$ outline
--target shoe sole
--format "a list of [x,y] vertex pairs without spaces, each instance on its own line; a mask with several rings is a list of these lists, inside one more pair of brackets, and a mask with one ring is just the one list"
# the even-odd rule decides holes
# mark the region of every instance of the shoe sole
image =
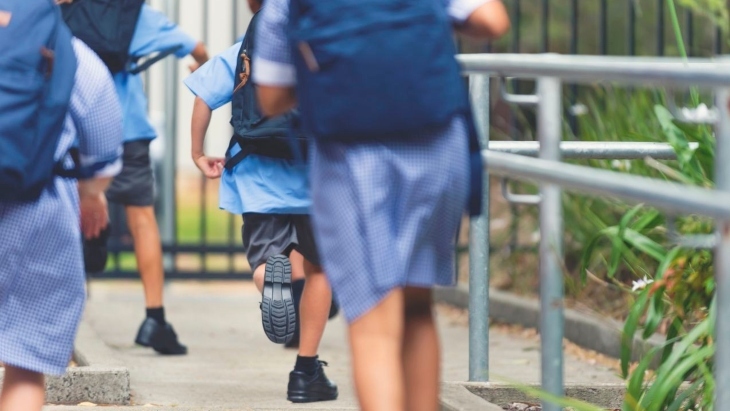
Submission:
[[261,308],[263,328],[267,336],[272,342],[280,344],[288,343],[293,337],[296,326],[296,316],[291,287],[291,264],[287,257],[280,255],[269,257],[266,263],[264,286]]
[[287,400],[293,403],[309,403],[314,402],[333,401],[338,398],[338,393],[333,394],[319,393],[310,393],[306,394],[302,393],[298,393],[294,394],[288,394]]
[[152,347],[154,351],[161,355],[170,356],[180,356],[187,355],[188,351],[187,348],[180,348],[175,350],[165,349],[158,348]]

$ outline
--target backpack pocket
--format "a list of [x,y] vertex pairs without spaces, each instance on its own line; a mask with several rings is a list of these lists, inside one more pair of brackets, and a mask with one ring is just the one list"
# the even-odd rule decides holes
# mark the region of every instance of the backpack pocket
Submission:
[[28,68],[22,69],[18,64],[13,63],[0,67],[0,71],[4,74],[0,78],[0,112],[6,116],[0,124],[0,181],[0,191],[11,193],[26,189],[27,177],[32,174],[30,168],[42,159],[35,157],[38,145],[44,143],[39,141],[37,119],[39,115],[42,85],[45,80],[44,76],[36,70]]

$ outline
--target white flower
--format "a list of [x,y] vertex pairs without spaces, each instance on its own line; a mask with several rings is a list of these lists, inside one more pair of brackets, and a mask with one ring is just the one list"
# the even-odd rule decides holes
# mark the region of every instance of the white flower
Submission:
[[588,114],[588,107],[583,104],[579,103],[578,104],[572,105],[569,109],[570,114],[574,116],[580,116]]
[[628,160],[622,160],[614,159],[616,160],[612,160],[611,165],[613,169],[624,171],[630,171],[631,169],[631,162]]
[[682,108],[680,111],[682,116],[685,120],[695,122],[712,122],[717,120],[717,110],[708,108],[708,106],[703,103],[695,108]]
[[650,284],[654,282],[654,280],[650,279],[646,276],[644,276],[644,278],[637,281],[633,281],[632,291],[635,292],[643,289]]

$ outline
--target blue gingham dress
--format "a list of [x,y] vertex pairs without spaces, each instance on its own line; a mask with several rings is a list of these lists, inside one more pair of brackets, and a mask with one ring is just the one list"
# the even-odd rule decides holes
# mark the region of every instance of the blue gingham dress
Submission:
[[[71,358],[75,336],[85,301],[85,278],[82,255],[77,186],[75,181],[56,178],[54,184],[44,191],[40,199],[32,203],[0,203],[0,323],[0,362],[36,372],[59,375],[64,373]],[[61,159],[77,138],[82,164],[108,163],[96,176],[114,176],[121,168],[120,154],[122,133],[121,112],[111,77],[107,69],[94,53],[80,41],[75,39],[74,44],[78,65],[69,111],[62,137],[56,152],[56,158]]]
[[[454,118],[449,126],[433,130],[408,143],[395,141],[357,144],[313,142],[311,151],[311,182],[313,201],[312,217],[320,254],[325,270],[348,321],[352,322],[370,310],[394,289],[408,286],[429,288],[435,285],[451,285],[454,278],[454,247],[457,228],[464,211],[469,187],[469,162],[467,129],[462,118]],[[254,82],[272,86],[292,86],[296,81],[286,34],[288,0],[266,0],[256,36],[261,40],[255,51]],[[445,0],[445,5],[455,22],[463,21],[475,8],[489,0]]]

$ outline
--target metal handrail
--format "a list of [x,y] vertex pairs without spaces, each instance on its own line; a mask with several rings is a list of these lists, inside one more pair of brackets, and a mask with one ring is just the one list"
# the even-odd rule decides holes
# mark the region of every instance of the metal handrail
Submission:
[[545,54],[464,54],[456,56],[465,74],[488,74],[499,77],[534,78],[551,77],[573,83],[617,82],[625,85],[634,84],[651,86],[686,85],[709,87],[720,86],[730,84],[730,58],[724,57],[713,59],[704,59],[696,58],[685,60],[674,58],[624,57],[612,56],[562,55],[547,53]]
[[697,214],[720,219],[730,219],[730,193],[727,193],[618,172],[527,157],[520,155],[502,153],[491,150],[484,150],[482,154],[490,174],[524,180],[532,182],[557,184],[565,188],[587,194],[612,196],[637,203],[646,203],[672,213],[686,213]]
[[[628,142],[612,141],[608,142],[578,141],[562,141],[560,145],[561,154],[564,159],[617,160],[637,160],[649,157],[660,160],[676,160],[676,153],[671,145],[666,143],[646,142]],[[538,157],[541,144],[537,141],[489,141],[489,150],[506,153],[532,157]],[[689,142],[689,148],[694,151],[699,147],[699,143]]]
[[[701,214],[716,218],[715,268],[718,318],[730,318],[730,59],[724,57],[715,59],[632,58],[624,57],[496,54],[492,55],[457,55],[465,74],[469,74],[471,99],[482,147],[491,149],[497,145],[489,140],[489,76],[528,78],[536,79],[538,147],[522,148],[518,152],[539,152],[539,159],[488,150],[483,152],[486,162],[485,171],[513,178],[524,178],[540,182],[540,282],[541,376],[543,389],[555,395],[563,396],[563,281],[562,272],[563,244],[562,185],[589,194],[615,196],[661,208],[676,213]],[[716,160],[715,164],[716,190],[711,190],[559,162],[570,143],[562,142],[562,83],[614,82],[625,85],[660,86],[668,88],[695,86],[711,88],[715,95]],[[470,327],[469,376],[471,381],[488,381],[488,354],[489,214],[489,175],[484,178],[484,208],[481,217],[472,219],[470,232],[469,323]],[[718,321],[716,328],[715,378],[717,387],[730,387],[730,322]],[[730,409],[730,390],[717,389],[715,403],[716,409]],[[543,411],[558,411],[560,406],[543,400]],[[636,146],[635,156],[645,156]]]

